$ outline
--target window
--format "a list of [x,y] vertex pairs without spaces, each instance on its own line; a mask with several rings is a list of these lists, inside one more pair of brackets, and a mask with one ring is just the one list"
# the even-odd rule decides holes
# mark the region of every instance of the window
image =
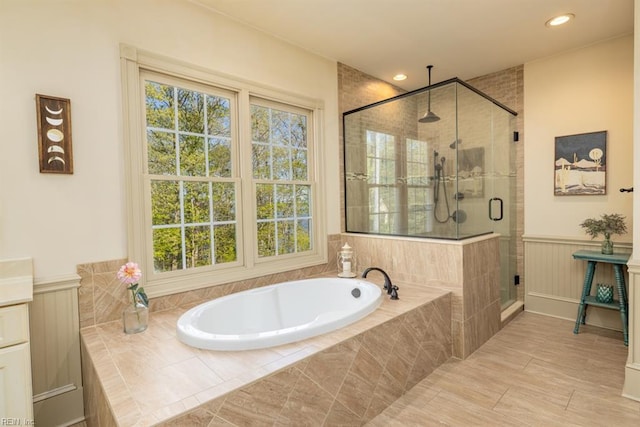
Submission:
[[204,92],[159,82],[161,76],[152,76],[144,79],[146,131],[147,183],[150,189],[151,219],[151,237],[153,249],[153,267],[155,273],[200,267],[237,261],[237,226],[236,209],[237,181],[233,180],[235,173],[232,160],[232,145],[236,139],[233,134],[235,101],[233,94],[210,90]]
[[317,179],[319,152],[316,142],[320,107],[318,102],[176,63],[130,48],[123,48],[123,84],[125,99],[125,151],[127,166],[129,257],[142,265],[146,290],[151,297],[325,263],[327,259],[322,215],[318,209],[321,204],[322,185]]
[[313,248],[312,235],[311,184],[309,180],[308,153],[308,137],[307,128],[309,120],[308,113],[286,109],[281,106],[273,107],[254,99],[251,105],[252,141],[252,168],[256,195],[258,256],[263,257],[308,251]]
[[427,211],[427,209],[433,209],[433,195],[429,196],[429,192],[433,191],[430,184],[432,178],[431,167],[432,156],[429,150],[429,146],[427,142],[413,139],[406,139],[406,146],[407,194],[408,218],[408,234],[415,234],[424,233],[430,231],[429,221],[432,214]]
[[398,207],[397,199],[398,195],[396,184],[396,167],[395,136],[367,130],[366,134],[367,148],[367,170],[369,193],[369,219],[370,223],[369,230],[380,233],[393,233],[397,231]]

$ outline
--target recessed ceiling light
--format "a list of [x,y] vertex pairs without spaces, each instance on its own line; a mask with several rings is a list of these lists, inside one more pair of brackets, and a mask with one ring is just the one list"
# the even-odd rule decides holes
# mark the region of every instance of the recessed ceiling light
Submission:
[[408,78],[407,77],[405,74],[398,74],[393,77],[393,80],[398,81],[402,81]]
[[567,23],[576,17],[574,16],[576,15],[569,13],[565,14],[564,14],[556,16],[548,20],[545,24],[548,27],[554,27],[562,25]]

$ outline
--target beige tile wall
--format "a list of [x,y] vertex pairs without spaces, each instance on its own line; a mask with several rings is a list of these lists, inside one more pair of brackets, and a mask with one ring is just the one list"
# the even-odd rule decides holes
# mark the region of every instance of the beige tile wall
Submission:
[[[500,329],[500,292],[499,237],[495,234],[456,242],[443,240],[413,239],[355,234],[344,234],[343,239],[355,249],[359,272],[370,266],[380,267],[390,275],[390,279],[452,291],[452,326],[453,356],[464,359],[472,353]],[[379,273],[372,271],[368,277],[375,278]]]

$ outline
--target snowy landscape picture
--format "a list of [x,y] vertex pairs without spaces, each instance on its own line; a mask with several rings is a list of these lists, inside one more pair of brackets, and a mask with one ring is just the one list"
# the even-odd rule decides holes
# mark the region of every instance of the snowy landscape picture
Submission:
[[606,147],[607,131],[589,133],[557,137],[555,137],[555,195],[606,195]]

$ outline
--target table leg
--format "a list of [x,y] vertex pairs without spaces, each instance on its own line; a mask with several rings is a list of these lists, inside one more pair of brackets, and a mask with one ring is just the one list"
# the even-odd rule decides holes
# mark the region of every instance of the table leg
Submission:
[[586,316],[586,297],[590,295],[592,283],[593,278],[595,273],[596,261],[589,260],[587,263],[587,269],[585,275],[585,279],[583,287],[583,290],[579,306],[578,313],[574,330],[574,334],[578,334],[579,330],[580,323],[585,324]]
[[618,264],[613,264],[619,300],[620,314],[622,323],[623,331],[624,342],[625,346],[628,346],[628,331],[627,308],[627,301],[625,285],[625,280],[622,268],[622,265]]

